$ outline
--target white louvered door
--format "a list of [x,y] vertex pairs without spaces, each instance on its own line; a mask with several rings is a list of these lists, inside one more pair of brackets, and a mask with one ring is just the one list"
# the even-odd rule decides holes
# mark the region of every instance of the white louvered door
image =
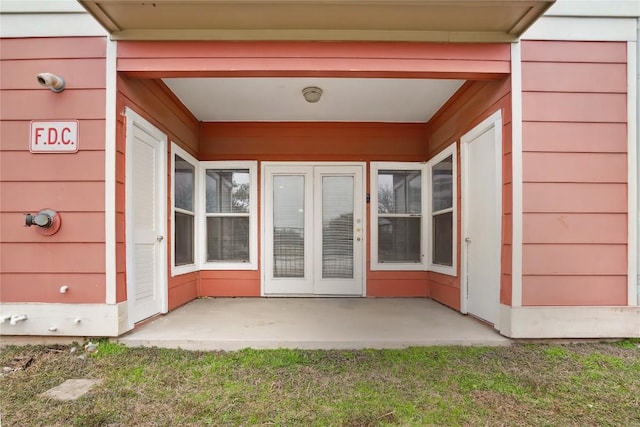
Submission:
[[127,127],[127,202],[127,285],[130,323],[135,323],[165,311],[164,294],[166,290],[164,271],[166,260],[166,219],[165,215],[166,195],[163,178],[166,172],[165,155],[166,140],[164,135],[154,127],[136,115],[132,115]]

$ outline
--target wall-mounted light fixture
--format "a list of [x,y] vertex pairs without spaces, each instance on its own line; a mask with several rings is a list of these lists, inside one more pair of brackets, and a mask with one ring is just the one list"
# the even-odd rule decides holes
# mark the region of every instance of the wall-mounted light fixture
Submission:
[[307,87],[302,90],[302,93],[306,101],[310,103],[315,103],[319,101],[321,97],[323,92],[321,88],[311,86],[313,87]]
[[65,88],[65,80],[61,77],[57,75],[50,73],[40,73],[36,76],[39,84],[43,86],[48,88],[54,92],[58,93],[63,91]]

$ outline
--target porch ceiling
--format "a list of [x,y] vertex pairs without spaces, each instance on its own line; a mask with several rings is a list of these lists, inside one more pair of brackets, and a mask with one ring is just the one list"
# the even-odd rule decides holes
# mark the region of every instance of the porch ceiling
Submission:
[[[199,121],[332,121],[355,122],[427,122],[465,81],[457,80],[355,78],[168,78],[163,80]],[[324,92],[318,103],[307,103],[301,91],[307,86],[317,86]]]
[[233,0],[154,0],[150,1],[128,0],[78,0],[110,33],[113,39],[122,40],[361,40],[408,41],[497,42],[514,41],[556,0]]

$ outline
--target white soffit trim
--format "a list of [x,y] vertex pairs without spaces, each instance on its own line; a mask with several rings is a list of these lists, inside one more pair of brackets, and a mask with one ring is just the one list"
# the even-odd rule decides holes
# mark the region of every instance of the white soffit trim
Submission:
[[83,7],[75,0],[0,0],[0,13],[60,13],[65,12],[86,13]]
[[544,16],[580,16],[585,17],[589,16],[594,17],[635,17],[640,16],[640,2],[637,0],[558,0],[546,11]]
[[108,33],[87,13],[70,12],[56,13],[3,13],[0,13],[0,37],[4,38],[37,37],[61,37],[84,36],[108,36]]
[[150,3],[133,0],[79,0],[81,4],[118,40],[320,40],[474,41],[481,42],[513,41],[549,8],[554,0],[402,0],[341,0],[337,1],[315,0],[234,0],[156,0]]
[[522,36],[522,40],[550,40],[581,41],[635,41],[637,36],[636,25],[636,19],[632,18],[604,18],[584,17],[544,16],[536,22]]

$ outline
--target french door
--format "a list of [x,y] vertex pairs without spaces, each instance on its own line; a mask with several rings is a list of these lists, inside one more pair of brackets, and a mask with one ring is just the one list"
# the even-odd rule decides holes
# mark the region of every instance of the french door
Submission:
[[317,295],[363,295],[364,239],[364,204],[363,165],[294,164],[278,163],[274,164],[263,164],[264,176],[264,286],[264,295],[308,296]]

